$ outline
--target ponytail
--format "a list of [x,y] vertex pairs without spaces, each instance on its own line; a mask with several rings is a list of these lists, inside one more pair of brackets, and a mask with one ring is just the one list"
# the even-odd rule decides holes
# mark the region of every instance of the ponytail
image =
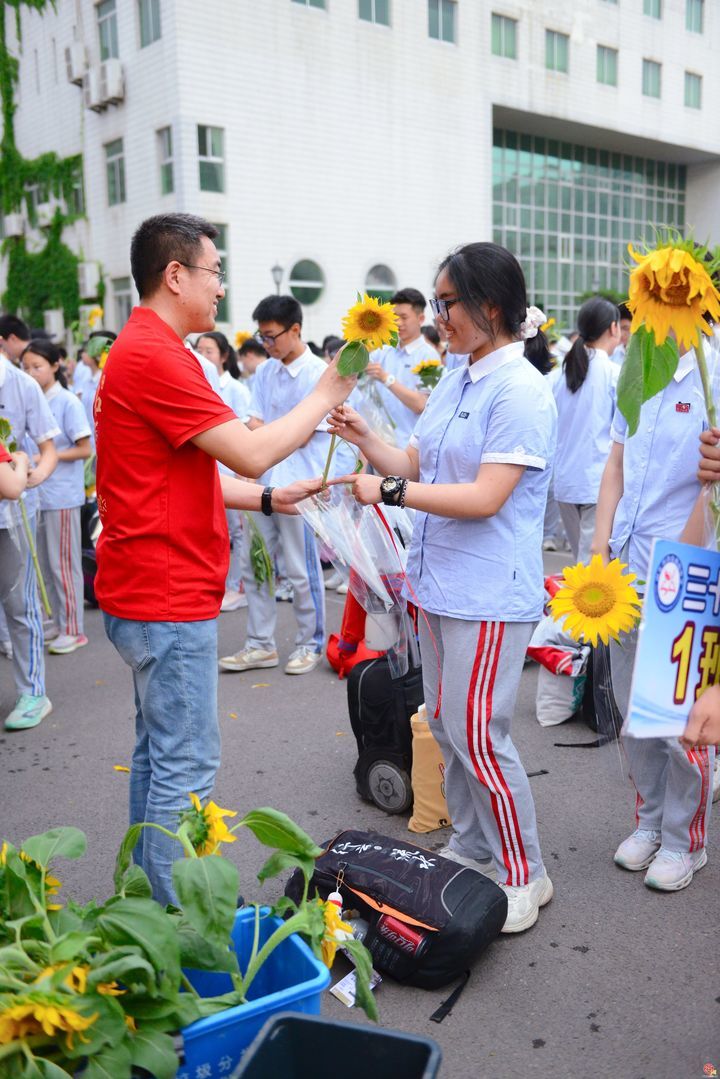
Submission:
[[538,329],[537,333],[532,337],[526,339],[524,345],[524,357],[543,375],[547,375],[553,368],[552,355],[549,348],[547,339],[543,331]]
[[566,355],[563,364],[563,370],[568,388],[573,395],[581,388],[588,374],[590,358],[585,345],[584,338],[579,334]]
[[593,296],[580,307],[577,320],[578,336],[563,361],[563,371],[568,388],[573,395],[580,389],[587,377],[590,363],[590,355],[587,350],[586,343],[593,343],[603,336],[613,323],[620,321],[620,311],[613,302],[602,296]]

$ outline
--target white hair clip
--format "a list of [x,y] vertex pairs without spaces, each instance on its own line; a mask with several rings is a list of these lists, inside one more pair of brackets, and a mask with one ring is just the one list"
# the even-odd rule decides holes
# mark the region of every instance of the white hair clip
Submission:
[[525,320],[521,323],[520,330],[521,339],[526,340],[536,336],[539,328],[547,321],[546,317],[542,310],[535,306],[531,306],[526,311]]

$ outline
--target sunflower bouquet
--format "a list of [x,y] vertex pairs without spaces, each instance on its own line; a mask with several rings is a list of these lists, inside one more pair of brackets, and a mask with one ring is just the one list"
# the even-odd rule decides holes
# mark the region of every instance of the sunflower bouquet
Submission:
[[443,373],[443,366],[440,359],[434,359],[430,358],[421,361],[412,368],[412,373],[418,377],[423,387],[428,390],[432,390],[439,382]]
[[[57,828],[25,840],[18,848],[5,841],[0,849],[0,1079],[67,1079],[81,1073],[85,1079],[129,1079],[137,1067],[160,1079],[173,1079],[179,1067],[174,1034],[195,1021],[245,1002],[250,986],[267,958],[282,941],[296,932],[307,938],[317,956],[331,966],[338,946],[348,950],[356,966],[358,1003],[374,1018],[377,1010],[369,989],[371,956],[339,919],[335,905],[307,895],[315,858],[322,853],[310,837],[285,815],[272,809],[253,810],[231,827],[227,823],[237,814],[192,795],[174,833],[155,824],[137,824],[130,827],[119,850],[114,873],[115,892],[105,903],[57,903],[60,883],[50,872],[57,858],[76,859],[85,854],[86,838],[76,827]],[[240,829],[247,829],[274,851],[257,876],[262,882],[291,867],[301,869],[305,886],[298,904],[284,897],[271,912],[287,916],[260,946],[260,922],[266,915],[256,905],[253,947],[245,970],[241,970],[230,937],[236,914],[239,880],[237,867],[220,855],[221,845],[235,842]],[[151,898],[150,884],[142,868],[130,862],[133,850],[144,828],[154,827],[180,841],[185,856],[173,865],[173,881],[181,908],[163,907]],[[218,997],[200,997],[184,970],[226,971],[232,980],[233,990]]]

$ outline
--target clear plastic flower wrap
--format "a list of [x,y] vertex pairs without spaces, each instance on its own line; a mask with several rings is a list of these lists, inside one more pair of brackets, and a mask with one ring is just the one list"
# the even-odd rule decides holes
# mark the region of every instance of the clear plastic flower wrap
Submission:
[[397,440],[396,425],[382,399],[381,393],[375,380],[367,376],[361,376],[353,393],[351,403],[366,421],[374,434],[391,446],[398,446]]

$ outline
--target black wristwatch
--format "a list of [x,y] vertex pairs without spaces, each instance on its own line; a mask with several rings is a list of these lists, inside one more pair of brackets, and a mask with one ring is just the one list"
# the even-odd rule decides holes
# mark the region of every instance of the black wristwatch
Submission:
[[261,497],[261,510],[264,515],[269,516],[273,515],[272,500],[272,494],[275,488],[271,486],[266,486],[263,490]]
[[408,481],[396,476],[387,476],[381,480],[380,488],[381,498],[384,505],[389,506],[396,506],[401,505],[407,485]]

